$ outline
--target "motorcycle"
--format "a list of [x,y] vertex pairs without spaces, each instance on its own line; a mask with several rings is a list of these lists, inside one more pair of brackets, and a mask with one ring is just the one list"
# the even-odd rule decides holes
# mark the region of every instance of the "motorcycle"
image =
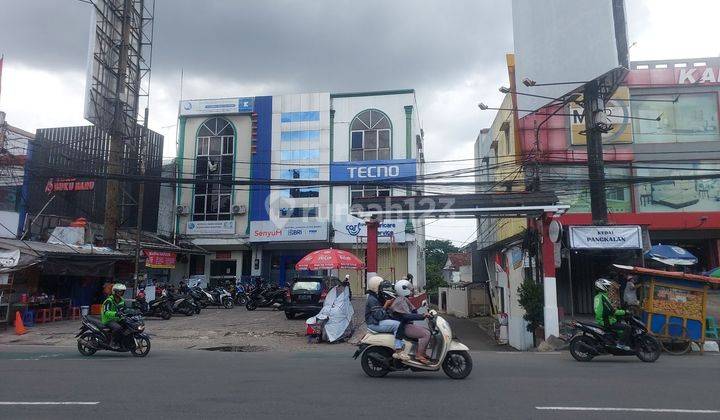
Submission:
[[265,285],[259,286],[250,291],[246,305],[245,304],[247,310],[252,311],[260,307],[271,307],[279,310],[283,308],[286,302],[286,289],[280,288],[276,285]]
[[191,316],[196,313],[199,313],[199,307],[197,306],[192,298],[175,294],[168,293],[168,298],[172,306],[173,313],[178,313],[183,314],[186,316]]
[[616,356],[636,356],[643,362],[655,362],[660,356],[662,350],[661,345],[657,339],[649,334],[644,323],[638,318],[628,314],[625,318],[629,326],[631,336],[625,340],[629,345],[624,348],[619,345],[616,335],[611,331],[603,328],[596,324],[576,321],[572,324],[576,332],[569,345],[570,354],[578,361],[588,362],[598,355],[609,354]]
[[424,364],[417,361],[412,358],[417,348],[417,340],[404,340],[404,347],[411,358],[407,360],[393,359],[395,336],[391,333],[379,333],[369,330],[361,340],[353,356],[356,360],[359,356],[363,371],[370,377],[385,377],[389,372],[410,370],[415,372],[428,371],[438,371],[442,369],[447,376],[453,379],[464,379],[471,373],[473,365],[468,347],[453,338],[451,327],[445,319],[439,316],[435,310],[431,310],[427,321],[431,334],[431,339],[426,352],[431,363]]
[[169,299],[165,296],[161,296],[148,303],[144,291],[141,290],[136,297],[132,305],[133,309],[138,310],[143,316],[150,317],[160,317],[165,320],[172,318],[173,308]]
[[234,303],[240,306],[246,306],[250,293],[252,289],[252,286],[241,284],[243,283],[238,283],[232,287],[230,291],[233,296]]
[[230,309],[234,306],[234,302],[231,293],[226,290],[225,288],[221,287],[217,287],[208,293],[212,296],[213,302],[211,304],[225,307],[226,309]]
[[204,309],[210,304],[212,300],[212,296],[207,292],[200,287],[196,286],[190,288],[188,292],[189,296],[192,297],[195,302],[199,307]]
[[151,345],[149,336],[144,333],[144,324],[142,316],[137,311],[127,310],[119,311],[120,319],[118,322],[123,328],[117,343],[111,347],[112,331],[96,318],[88,316],[83,316],[80,331],[76,334],[78,351],[85,356],[91,356],[99,350],[106,350],[120,352],[131,352],[134,357],[144,357],[149,353]]

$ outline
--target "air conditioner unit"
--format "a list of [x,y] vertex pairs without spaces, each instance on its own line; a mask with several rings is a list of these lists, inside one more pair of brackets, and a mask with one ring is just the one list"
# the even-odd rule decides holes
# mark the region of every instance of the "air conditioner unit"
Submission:
[[237,215],[241,215],[246,213],[247,211],[247,209],[245,205],[233,205],[231,211],[232,209],[232,214]]
[[176,206],[176,214],[179,215],[187,215],[189,212],[188,206],[181,205],[177,205],[179,206]]

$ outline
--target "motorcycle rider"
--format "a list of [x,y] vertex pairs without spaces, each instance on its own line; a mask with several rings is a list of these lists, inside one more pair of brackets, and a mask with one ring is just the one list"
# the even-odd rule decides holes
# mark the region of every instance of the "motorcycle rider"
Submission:
[[597,293],[594,298],[594,309],[596,322],[601,326],[607,329],[615,335],[617,340],[617,347],[623,350],[630,350],[630,348],[625,342],[630,335],[629,326],[616,317],[626,316],[626,311],[622,309],[615,309],[612,304],[607,294],[608,290],[611,286],[612,282],[604,278],[599,278],[595,283]]
[[390,303],[389,307],[396,319],[401,320],[401,325],[398,329],[396,336],[402,336],[419,339],[415,359],[419,362],[425,364],[430,363],[425,353],[431,337],[430,330],[419,325],[415,325],[412,321],[420,321],[430,316],[428,314],[422,315],[418,314],[416,309],[412,304],[408,298],[413,292],[413,286],[411,282],[405,279],[401,279],[395,283],[396,298]]
[[118,312],[125,307],[125,303],[123,296],[126,290],[126,286],[121,283],[115,283],[112,288],[112,292],[103,303],[101,316],[101,320],[103,324],[111,329],[111,336],[110,347],[114,347],[123,328],[118,322],[120,319]]
[[[395,336],[400,325],[400,321],[392,319],[384,307],[384,303],[380,290],[381,285],[384,281],[382,277],[378,276],[373,276],[367,282],[367,299],[365,311],[365,320],[368,329],[378,333],[391,333]],[[403,341],[395,337],[395,352],[392,357],[409,361],[409,357],[402,352],[403,348]]]

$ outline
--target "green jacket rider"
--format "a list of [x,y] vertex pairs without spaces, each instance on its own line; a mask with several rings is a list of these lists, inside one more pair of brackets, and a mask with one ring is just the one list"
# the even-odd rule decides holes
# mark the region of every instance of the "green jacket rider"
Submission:
[[611,286],[612,282],[604,278],[600,278],[594,283],[598,291],[594,298],[594,311],[597,324],[604,327],[609,327],[617,323],[617,318],[625,315],[627,311],[620,309],[615,309],[612,305],[607,293],[609,287]]
[[112,322],[116,322],[120,319],[118,312],[121,308],[125,306],[125,302],[122,296],[124,295],[126,288],[123,284],[118,283],[113,286],[111,295],[109,295],[103,303],[101,316],[101,320],[103,324],[107,325]]

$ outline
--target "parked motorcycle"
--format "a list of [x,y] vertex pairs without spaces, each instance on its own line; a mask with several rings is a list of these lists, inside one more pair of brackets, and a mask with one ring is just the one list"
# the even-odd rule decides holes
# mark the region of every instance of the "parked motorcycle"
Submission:
[[588,362],[598,355],[608,354],[619,356],[637,356],[642,362],[655,362],[660,356],[662,350],[661,345],[657,339],[649,334],[644,323],[635,316],[629,315],[625,317],[631,336],[625,340],[628,347],[624,348],[619,345],[616,334],[596,324],[576,321],[572,324],[576,333],[570,342],[569,349],[571,354],[577,361]]
[[151,345],[149,336],[144,333],[144,324],[142,316],[136,311],[127,309],[123,311],[119,311],[120,319],[118,322],[123,328],[119,338],[115,345],[111,346],[111,338],[112,333],[110,328],[103,325],[99,319],[88,316],[83,316],[80,330],[76,336],[77,340],[77,346],[80,353],[85,356],[91,356],[99,350],[106,350],[120,352],[131,352],[134,357],[144,357],[149,353]]
[[431,339],[426,351],[430,364],[423,364],[413,359],[417,346],[417,340],[405,340],[406,353],[412,357],[408,360],[393,359],[395,335],[391,333],[377,333],[369,330],[361,340],[353,357],[355,359],[360,358],[362,370],[370,377],[382,377],[393,371],[438,371],[442,369],[447,376],[453,379],[464,379],[471,373],[473,365],[468,347],[453,338],[451,327],[445,319],[439,316],[435,310],[431,310],[427,322],[432,334]]
[[165,320],[172,318],[173,309],[172,305],[167,296],[161,296],[148,303],[144,291],[141,290],[136,297],[132,305],[132,308],[138,310],[144,317],[160,317]]
[[190,288],[188,292],[189,296],[191,296],[195,302],[199,307],[204,309],[210,304],[212,300],[212,296],[206,291],[199,286],[195,286]]
[[211,305],[219,306],[223,306],[227,309],[231,309],[234,305],[234,301],[232,295],[225,288],[221,287],[217,287],[208,293],[212,296]]
[[265,285],[259,286],[250,291],[246,305],[245,304],[247,310],[252,311],[260,307],[271,307],[275,309],[283,309],[286,302],[286,289],[277,287],[277,285],[274,284],[270,285]]
[[173,313],[178,313],[183,314],[186,316],[191,316],[196,313],[199,313],[199,306],[197,306],[192,298],[188,296],[181,296],[183,295],[168,293],[168,299],[172,305],[172,309]]
[[240,306],[245,306],[248,300],[250,292],[253,287],[242,283],[238,283],[233,286],[229,290],[233,296],[234,303]]

